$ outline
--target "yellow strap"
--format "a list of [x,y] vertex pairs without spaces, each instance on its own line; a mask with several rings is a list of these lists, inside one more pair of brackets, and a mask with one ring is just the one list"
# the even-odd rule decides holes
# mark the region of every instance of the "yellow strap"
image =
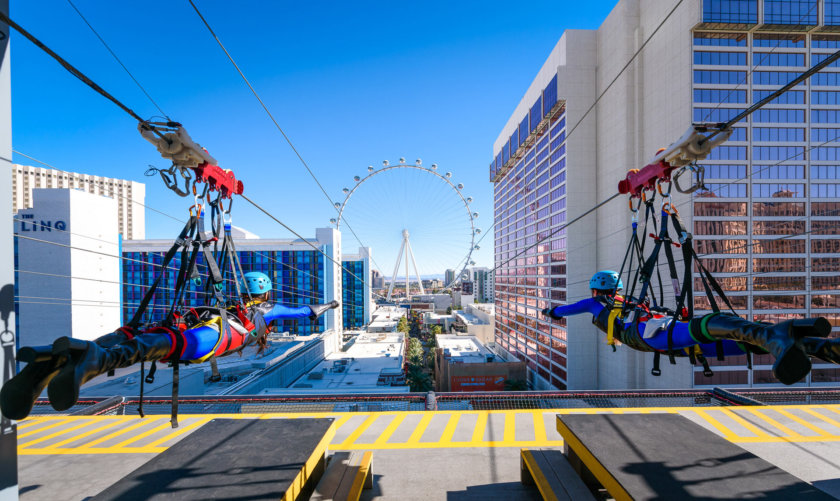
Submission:
[[223,327],[222,320],[220,316],[216,316],[209,320],[200,323],[192,327],[193,329],[199,327],[210,326],[216,324],[219,334],[217,341],[213,349],[209,353],[202,357],[198,359],[192,360],[189,362],[196,363],[201,363],[206,361],[214,355],[221,342],[223,336],[222,333]]
[[607,344],[615,346],[616,342],[614,336],[614,332],[615,320],[622,311],[622,306],[614,306],[610,313],[608,320],[607,333]]

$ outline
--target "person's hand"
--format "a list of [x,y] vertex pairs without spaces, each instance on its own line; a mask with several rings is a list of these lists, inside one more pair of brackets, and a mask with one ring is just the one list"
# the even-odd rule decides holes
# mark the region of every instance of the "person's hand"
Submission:
[[329,303],[328,303],[331,309],[332,309],[336,308],[340,306],[340,304],[338,301],[334,300]]
[[542,314],[545,316],[549,316],[549,317],[553,316],[551,314],[552,308],[546,308],[542,310]]

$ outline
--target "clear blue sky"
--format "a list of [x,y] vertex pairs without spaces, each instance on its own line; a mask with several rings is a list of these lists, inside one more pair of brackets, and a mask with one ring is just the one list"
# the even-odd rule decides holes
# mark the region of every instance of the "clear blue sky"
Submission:
[[[565,29],[597,29],[616,1],[459,2],[292,2],[196,0],[199,7],[334,200],[356,175],[365,175],[367,165],[380,166],[383,159],[422,158],[425,164],[437,163],[474,198],[481,229],[492,226],[492,184],[487,180],[492,144],[545,58]],[[247,194],[306,237],[314,235],[314,227],[324,227],[335,213],[185,0],[130,2],[74,0],[77,6],[170,117],[183,123],[194,139],[245,182]],[[146,182],[146,204],[182,218],[189,204],[164,188],[159,179],[142,176],[148,165],[169,166],[139,135],[134,121],[111,103],[92,91],[17,33],[12,36],[13,148],[65,170]],[[159,114],[65,1],[11,1],[11,17],[145,118]],[[280,226],[241,202],[234,206],[234,223],[267,238],[289,236]],[[147,238],[173,238],[179,224],[147,211]],[[477,264],[493,267],[492,238],[486,238],[476,258]],[[385,245],[384,235],[360,235],[374,250]],[[34,163],[16,154],[16,163]],[[392,261],[379,263],[390,271]]]

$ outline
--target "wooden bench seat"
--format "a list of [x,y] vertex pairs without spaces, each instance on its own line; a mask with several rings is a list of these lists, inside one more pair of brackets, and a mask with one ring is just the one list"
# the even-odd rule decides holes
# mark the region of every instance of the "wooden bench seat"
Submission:
[[521,479],[524,485],[536,485],[544,500],[591,500],[595,499],[579,476],[571,466],[562,451],[551,449],[523,449],[521,451]]
[[333,500],[337,501],[352,500],[356,501],[360,498],[362,489],[369,489],[373,487],[372,460],[372,451],[354,451],[350,452],[335,452],[328,462],[327,468],[310,499],[320,501]]

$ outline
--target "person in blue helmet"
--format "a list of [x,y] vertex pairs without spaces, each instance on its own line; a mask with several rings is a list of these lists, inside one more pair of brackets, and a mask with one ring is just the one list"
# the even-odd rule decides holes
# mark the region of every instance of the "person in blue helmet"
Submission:
[[270,302],[271,279],[263,273],[251,272],[244,275],[244,308],[236,307],[227,309],[195,307],[171,326],[154,326],[140,330],[124,326],[93,341],[64,337],[57,339],[52,345],[20,348],[17,359],[28,364],[0,389],[0,411],[9,419],[22,419],[30,413],[36,399],[46,386],[51,405],[59,412],[76,405],[81,385],[100,374],[146,361],[159,361],[201,363],[210,359],[241,352],[246,346],[258,343],[263,347],[270,322],[280,319],[315,319],[329,310],[340,306],[337,301],[323,304],[292,307]]
[[[749,351],[755,353],[769,353],[774,356],[773,373],[783,384],[794,384],[806,376],[812,367],[809,356],[840,365],[840,339],[826,339],[831,330],[831,324],[823,317],[784,321],[776,324],[755,323],[734,315],[713,313],[685,322],[675,322],[672,331],[672,349],[677,350],[691,350],[698,346],[704,356],[716,355],[716,342],[722,342],[723,354],[728,355],[743,355]],[[626,323],[620,315],[624,299],[618,292],[624,288],[618,272],[605,270],[594,274],[589,283],[592,296],[575,303],[543,309],[542,313],[554,319],[585,313],[593,314],[593,324],[602,331],[613,334],[615,338],[632,349],[668,353],[668,331],[673,318],[650,314],[643,305],[638,308],[639,319],[633,323],[631,312]]]

